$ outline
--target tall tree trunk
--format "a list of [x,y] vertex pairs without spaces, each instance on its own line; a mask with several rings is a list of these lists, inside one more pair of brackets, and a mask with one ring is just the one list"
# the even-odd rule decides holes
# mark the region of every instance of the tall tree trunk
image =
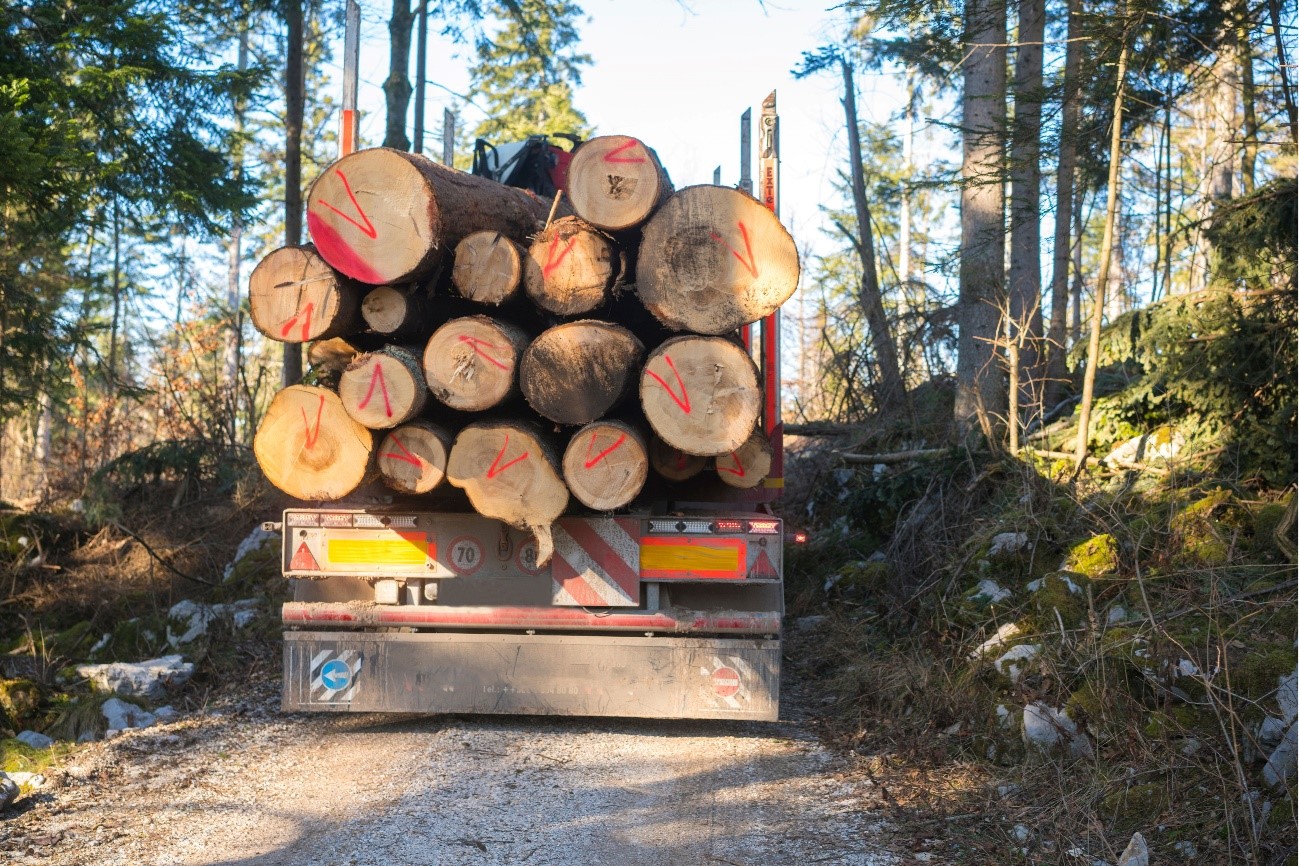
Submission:
[[905,305],[909,298],[911,270],[911,210],[910,206],[913,159],[916,104],[918,96],[917,77],[914,69],[909,68],[907,74],[907,101],[904,116],[903,151],[903,169],[899,240],[899,277],[902,301]]
[[1078,158],[1077,141],[1079,116],[1078,87],[1081,47],[1078,41],[1080,0],[1066,0],[1067,26],[1064,75],[1061,103],[1061,131],[1059,136],[1051,298],[1051,318],[1048,333],[1045,402],[1048,407],[1059,402],[1067,379],[1066,315],[1068,307],[1069,267],[1071,256],[1075,177]]
[[963,72],[961,234],[959,273],[957,388],[954,417],[960,435],[968,435],[978,423],[989,438],[1007,406],[1007,393],[994,355],[1001,307],[1005,292],[1005,196],[1003,166],[1006,113],[1006,21],[1004,0],[968,0],[965,9],[963,49],[966,58]]
[[1196,252],[1191,291],[1203,289],[1210,282],[1213,263],[1212,250],[1206,234],[1214,213],[1233,197],[1235,172],[1241,161],[1237,157],[1240,130],[1238,66],[1235,49],[1235,29],[1229,19],[1235,2],[1225,0],[1224,10],[1228,19],[1219,35],[1215,61],[1211,69],[1211,85],[1204,103],[1204,131],[1203,172],[1198,192],[1199,202],[1194,244]]
[[[226,308],[229,316],[224,351],[222,385],[225,396],[228,426],[227,434],[231,443],[235,442],[238,411],[238,377],[241,349],[241,329],[240,294],[243,222],[242,214],[236,210],[232,215],[231,230],[227,252]],[[243,133],[245,124],[246,100],[241,97],[234,103],[232,159],[235,163],[235,181],[242,187],[245,178]],[[237,68],[241,74],[248,70],[250,45],[247,9],[243,7],[239,26]]]
[[[1009,338],[1018,345],[1019,407],[1030,416],[1039,411],[1042,398],[1042,373],[1039,346],[1042,338],[1041,223],[1040,201],[1041,189],[1040,147],[1043,82],[1043,43],[1045,28],[1045,0],[1019,0],[1014,86],[1015,109],[1011,143],[1011,242],[1008,286]],[[1018,418],[1009,418],[1010,423],[1017,424]]]
[[1105,293],[1114,245],[1121,177],[1120,169],[1121,155],[1123,107],[1126,74],[1129,52],[1128,35],[1125,27],[1119,56],[1111,135],[1107,192],[1107,206],[1100,255],[1100,271],[1097,278],[1093,304],[1087,356],[1079,414],[1079,426],[1075,449],[1075,470],[1080,469],[1086,461],[1089,430],[1100,344],[1100,333],[1105,305]]
[[390,69],[383,85],[387,110],[384,146],[400,150],[408,150],[411,144],[406,134],[406,118],[412,90],[409,73],[411,33],[415,17],[412,11],[410,0],[393,0],[392,11],[389,23],[390,45]]
[[417,15],[416,72],[415,81],[414,132],[413,151],[422,154],[425,128],[425,91],[427,72],[427,46],[428,0],[419,0]]
[[1247,4],[1238,0],[1236,7],[1238,17],[1236,29],[1239,69],[1242,90],[1243,124],[1243,134],[1244,142],[1241,166],[1242,190],[1245,194],[1251,193],[1255,186],[1255,169],[1258,146],[1258,123],[1255,105],[1256,91],[1254,76],[1252,44],[1250,40],[1251,26]]
[[879,374],[878,404],[881,410],[895,408],[906,394],[899,367],[896,348],[884,310],[875,259],[870,211],[866,194],[855,98],[855,86],[852,75],[853,67],[845,61],[841,61],[845,91],[843,103],[845,109],[851,163],[851,181],[857,224],[857,234],[852,239],[862,263],[862,274],[859,302],[866,317]]
[[[286,40],[285,97],[286,110],[285,187],[285,246],[296,246],[302,242],[302,210],[301,149],[305,107],[304,29],[303,0],[285,0]],[[283,370],[282,383],[284,387],[297,383],[302,377],[302,350],[300,345],[286,343],[283,348]]]
[[1297,109],[1293,86],[1289,77],[1289,68],[1284,38],[1282,34],[1281,9],[1281,0],[1268,0],[1269,15],[1276,48],[1276,65],[1280,75],[1290,129],[1291,141],[1299,139],[1299,109]]
[[1086,191],[1080,191],[1074,207],[1074,224],[1072,249],[1073,261],[1073,274],[1071,294],[1071,330],[1070,345],[1076,345],[1081,338],[1083,283],[1083,262],[1082,251],[1085,226],[1082,214],[1082,206]]

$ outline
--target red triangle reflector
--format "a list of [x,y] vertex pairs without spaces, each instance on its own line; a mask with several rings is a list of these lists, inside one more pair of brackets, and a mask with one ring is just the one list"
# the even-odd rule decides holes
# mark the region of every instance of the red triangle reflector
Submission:
[[779,578],[779,575],[765,550],[760,550],[757,559],[747,575],[747,579],[755,579],[774,580]]
[[289,571],[320,571],[320,566],[304,540],[300,545],[296,551],[290,563]]

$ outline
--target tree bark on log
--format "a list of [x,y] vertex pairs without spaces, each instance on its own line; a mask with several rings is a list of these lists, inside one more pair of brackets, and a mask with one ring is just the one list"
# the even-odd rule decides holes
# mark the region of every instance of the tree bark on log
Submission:
[[527,192],[439,165],[423,155],[376,147],[346,156],[329,166],[311,186],[307,204],[308,230],[321,256],[336,269],[364,283],[376,285],[408,282],[430,273],[446,259],[462,238],[476,231],[494,230],[520,242],[536,231],[547,217],[548,203]]
[[457,435],[448,461],[447,478],[452,485],[464,489],[477,513],[533,533],[537,544],[537,565],[542,566],[549,562],[553,552],[552,525],[568,506],[569,494],[560,473],[560,464],[550,446],[533,430],[519,422],[494,423],[480,422],[469,425]]
[[576,214],[596,227],[610,231],[620,231],[632,228],[644,222],[672,192],[672,185],[655,152],[638,139],[621,135],[608,135],[590,139],[577,148],[568,168],[566,192]]
[[677,482],[684,481],[694,477],[701,473],[707,465],[707,458],[686,453],[666,443],[658,435],[651,435],[648,452],[650,465],[657,474],[670,481]]
[[475,302],[498,306],[516,295],[522,280],[524,258],[527,254],[524,247],[498,232],[484,231],[471,234],[458,243],[455,250],[452,282],[461,296]]
[[367,475],[374,438],[370,430],[350,417],[336,394],[323,388],[295,385],[280,391],[273,400],[255,435],[254,454],[268,481],[280,490],[297,499],[331,501],[338,500],[355,490]]
[[445,477],[452,438],[445,429],[426,421],[415,421],[390,431],[379,446],[376,463],[382,479],[387,486],[399,492],[409,494],[424,494],[436,488]]
[[417,355],[413,351],[397,346],[387,346],[379,350],[357,356],[342,373],[338,391],[344,408],[353,419],[371,429],[390,429],[411,420],[422,410],[427,401],[428,393]]
[[428,341],[423,355],[423,367],[428,388],[437,399],[451,408],[466,411],[482,411],[498,405],[514,392],[519,361],[529,342],[527,335],[515,326],[484,316],[470,316],[451,320],[437,330]]
[[556,220],[533,240],[524,262],[524,285],[528,295],[538,307],[558,315],[569,316],[587,313],[604,303],[615,284],[622,275],[622,260],[611,238],[578,217],[565,217]]
[[773,453],[770,441],[763,432],[755,430],[739,448],[727,454],[716,456],[715,467],[721,480],[727,485],[742,489],[756,488],[770,473],[773,457]]
[[386,337],[411,336],[428,333],[432,305],[429,299],[416,284],[403,287],[391,286],[379,286],[367,293],[361,303],[362,317],[371,330]]
[[559,424],[583,425],[602,417],[625,395],[644,355],[645,347],[630,331],[617,325],[600,321],[585,320],[552,327],[535,339],[524,352],[519,371],[520,387],[529,405],[542,416]]
[[611,511],[629,504],[642,490],[648,476],[649,458],[644,434],[624,422],[607,419],[587,424],[573,436],[564,454],[562,464],[564,480],[573,496],[589,508],[598,511]]
[[341,374],[357,355],[362,353],[362,349],[345,339],[336,337],[311,343],[307,350],[307,361],[312,368]]
[[645,414],[655,432],[669,445],[687,453],[702,456],[725,454],[738,448],[754,429],[763,403],[756,365],[742,347],[725,338],[690,335],[671,339],[652,352],[642,372],[640,383],[640,399]]
[[349,333],[357,326],[360,289],[333,269],[309,246],[277,248],[261,260],[250,275],[249,286],[250,315],[254,326],[266,337],[280,342],[299,343],[331,338]]
[[735,189],[715,186],[691,186],[673,195],[646,224],[638,256],[637,289],[646,307],[671,329],[720,336],[771,314],[794,293],[799,277],[798,253],[792,238],[773,213],[755,199]]

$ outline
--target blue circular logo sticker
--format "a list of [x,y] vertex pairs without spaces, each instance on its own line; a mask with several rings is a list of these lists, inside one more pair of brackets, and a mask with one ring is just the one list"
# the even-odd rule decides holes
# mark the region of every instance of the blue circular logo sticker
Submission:
[[341,660],[335,659],[324,664],[320,674],[322,685],[331,690],[340,690],[346,688],[350,682],[352,673],[348,664]]

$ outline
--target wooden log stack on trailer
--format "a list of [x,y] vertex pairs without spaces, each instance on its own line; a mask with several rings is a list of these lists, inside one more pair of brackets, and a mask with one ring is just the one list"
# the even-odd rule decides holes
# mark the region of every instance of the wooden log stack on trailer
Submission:
[[707,499],[706,490],[760,486],[772,466],[772,446],[760,423],[764,402],[759,372],[737,330],[770,314],[792,295],[800,273],[795,242],[768,208],[742,191],[718,186],[693,186],[676,192],[654,151],[632,136],[600,136],[579,146],[569,166],[567,196],[574,214],[520,190],[440,166],[418,155],[378,147],[345,156],[324,171],[306,196],[311,245],[273,251],[252,271],[250,290],[253,322],[270,340],[310,343],[311,385],[294,385],[277,395],[256,434],[255,453],[268,481],[295,498],[324,502],[342,500],[373,480],[394,496],[428,496],[461,489],[475,511],[535,534],[539,564],[550,559],[552,522],[574,509],[601,512],[635,509],[640,501]]

